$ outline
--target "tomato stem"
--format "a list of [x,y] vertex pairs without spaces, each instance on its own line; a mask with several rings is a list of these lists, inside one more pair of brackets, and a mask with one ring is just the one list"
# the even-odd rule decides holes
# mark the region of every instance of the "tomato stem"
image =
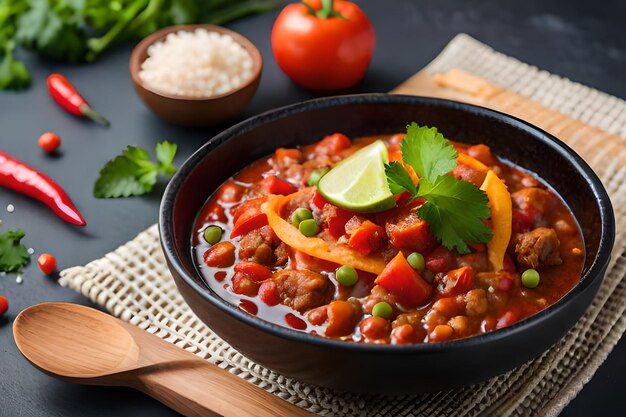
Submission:
[[340,18],[346,20],[345,16],[335,10],[334,9],[334,0],[322,0],[322,7],[320,10],[316,10],[309,4],[303,0],[302,4],[306,7],[309,14],[317,17],[323,19],[334,17]]

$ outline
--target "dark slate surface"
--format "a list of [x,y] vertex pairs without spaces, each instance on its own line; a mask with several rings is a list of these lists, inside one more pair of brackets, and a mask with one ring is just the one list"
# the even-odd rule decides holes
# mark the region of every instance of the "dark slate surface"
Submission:
[[[161,189],[150,196],[123,200],[95,200],[90,193],[99,168],[129,143],[152,149],[157,141],[167,138],[178,143],[181,148],[176,162],[180,163],[219,129],[182,129],[161,122],[144,108],[134,93],[127,71],[127,61],[132,47],[126,46],[112,51],[93,64],[81,66],[57,64],[29,56],[27,62],[34,79],[32,89],[21,93],[0,92],[0,148],[39,168],[62,183],[90,224],[85,229],[79,229],[64,224],[39,203],[0,189],[0,215],[5,227],[23,227],[27,233],[25,243],[39,252],[48,251],[56,255],[61,267],[83,264],[110,251],[156,221]],[[626,37],[623,24],[626,3],[618,1],[589,2],[565,0],[476,2],[459,1],[361,0],[360,4],[373,21],[377,34],[377,50],[366,79],[353,92],[384,92],[394,87],[430,61],[459,32],[465,32],[503,52],[552,72],[600,89],[626,99]],[[11,324],[16,314],[26,306],[45,301],[63,301],[90,304],[85,298],[41,275],[35,265],[25,269],[23,285],[16,285],[14,276],[0,277],[0,292],[10,299],[9,317],[0,320],[0,416],[101,416],[124,415],[166,416],[174,413],[150,398],[127,389],[74,386],[48,377],[35,370],[21,357],[13,342]],[[279,71],[271,55],[269,34],[276,12],[239,21],[230,26],[257,43],[266,61],[259,92],[243,117],[312,97],[310,93],[296,87]],[[622,389],[626,384],[626,342],[622,341],[590,382],[564,412],[563,416],[622,415],[626,402]],[[114,124],[108,129],[72,118],[50,102],[45,86],[45,76],[54,71],[65,73],[99,111],[107,115]],[[63,152],[60,158],[46,157],[36,146],[37,135],[48,130],[57,131],[63,137]],[[17,208],[12,215],[4,211],[9,202]]]

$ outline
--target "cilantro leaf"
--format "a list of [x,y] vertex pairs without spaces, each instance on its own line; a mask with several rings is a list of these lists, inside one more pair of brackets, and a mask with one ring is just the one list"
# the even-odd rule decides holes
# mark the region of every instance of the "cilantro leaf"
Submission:
[[107,163],[100,172],[99,177],[95,183],[93,193],[96,198],[111,198],[135,196],[142,195],[150,192],[156,183],[159,171],[171,177],[177,170],[171,163],[176,153],[177,146],[166,141],[156,145],[156,154],[160,164],[152,162],[147,151],[141,148],[133,146],[128,146],[123,153]]
[[4,55],[0,63],[0,90],[20,90],[29,87],[31,83],[31,78],[23,62],[15,58],[13,54],[13,46],[10,42],[5,48]]
[[20,243],[21,239],[25,236],[25,232],[20,229],[11,229],[0,235],[0,271],[7,272],[18,272],[27,264],[30,259],[30,255],[24,245]]
[[393,194],[400,194],[406,191],[410,192],[413,196],[417,194],[417,189],[409,173],[401,163],[395,161],[385,165],[385,173],[387,177],[387,182],[392,193]]
[[487,194],[469,182],[459,180],[449,175],[445,175],[438,178],[435,184],[421,178],[417,195],[426,199],[426,203],[418,209],[418,215],[428,223],[431,231],[447,249],[455,249],[462,254],[471,252],[465,242],[484,243],[491,239],[492,232],[482,221],[490,216]]
[[177,145],[169,142],[170,141],[164,141],[156,145],[155,151],[157,160],[160,164],[161,171],[169,175],[173,175],[175,173],[176,169],[172,164],[174,158],[177,151]]
[[438,132],[436,128],[420,127],[414,122],[407,126],[407,134],[401,143],[401,148],[404,162],[411,166],[419,177],[434,183],[439,176],[446,174],[456,167],[458,154],[450,142],[445,139],[442,134]]

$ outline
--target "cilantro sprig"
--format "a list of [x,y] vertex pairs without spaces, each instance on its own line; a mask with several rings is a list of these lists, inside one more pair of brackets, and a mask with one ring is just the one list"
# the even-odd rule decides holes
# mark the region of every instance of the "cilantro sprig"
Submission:
[[30,256],[25,246],[21,243],[21,239],[25,236],[25,232],[21,229],[10,229],[0,235],[0,271],[5,272],[18,272],[30,261]]
[[176,172],[176,168],[172,165],[177,149],[177,145],[166,141],[157,144],[155,150],[157,163],[151,161],[147,151],[139,147],[129,146],[124,150],[122,154],[109,161],[100,172],[99,177],[95,183],[93,193],[96,198],[113,198],[143,195],[150,192],[156,183],[159,172],[171,177]]
[[436,128],[421,127],[412,122],[407,128],[407,134],[401,143],[402,157],[405,164],[412,168],[419,178],[419,184],[415,185],[410,174],[401,162],[392,162],[384,167],[388,184],[393,194],[400,194],[407,191],[415,198],[423,198],[427,201],[418,210],[418,215],[428,223],[432,232],[442,245],[450,249],[455,249],[461,254],[471,252],[466,242],[479,243],[486,243],[491,239],[492,231],[482,222],[490,216],[487,194],[471,183],[457,179],[448,173],[456,167],[458,154],[452,145]]

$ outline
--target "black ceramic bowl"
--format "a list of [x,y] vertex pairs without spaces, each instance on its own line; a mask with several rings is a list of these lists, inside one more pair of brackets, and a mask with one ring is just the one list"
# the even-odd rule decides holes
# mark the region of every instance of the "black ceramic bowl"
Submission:
[[[603,278],[614,240],[614,219],[610,201],[600,181],[588,165],[567,146],[549,134],[516,118],[488,109],[446,100],[409,96],[374,94],[318,99],[282,108],[251,118],[217,135],[187,160],[169,184],[162,201],[159,223],[162,244],[169,267],[180,291],[193,311],[221,337],[249,358],[286,376],[317,385],[341,390],[400,394],[439,390],[475,383],[514,368],[545,351],[572,327],[591,302]],[[313,142],[328,134],[339,131],[351,137],[402,131],[410,121],[437,127],[448,138],[467,143],[486,143],[498,155],[539,174],[566,200],[579,222],[584,234],[586,251],[584,272],[580,283],[555,304],[535,315],[506,328],[466,339],[440,343],[398,346],[358,344],[323,339],[270,323],[250,315],[221,299],[203,284],[192,255],[191,238],[194,221],[203,204],[222,182],[255,160],[271,153],[278,147],[293,147]]]

